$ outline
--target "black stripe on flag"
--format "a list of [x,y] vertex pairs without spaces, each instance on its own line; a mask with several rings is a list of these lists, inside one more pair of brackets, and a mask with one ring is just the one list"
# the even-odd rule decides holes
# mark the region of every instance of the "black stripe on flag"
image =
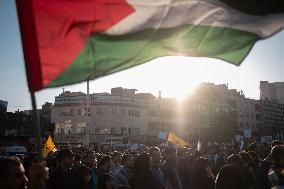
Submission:
[[241,12],[252,15],[260,15],[258,16],[265,15],[281,13],[284,13],[284,1],[282,0],[221,0],[222,2],[235,9]]

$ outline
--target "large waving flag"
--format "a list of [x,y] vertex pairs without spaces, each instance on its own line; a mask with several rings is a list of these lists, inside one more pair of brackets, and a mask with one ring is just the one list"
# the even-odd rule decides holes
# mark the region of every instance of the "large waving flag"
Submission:
[[181,55],[199,57],[211,57],[221,59],[239,65],[249,52],[256,41],[270,36],[284,27],[284,3],[280,0],[261,1],[257,0],[133,0],[33,0],[17,0],[17,5],[22,38],[26,64],[26,69],[30,91],[34,92],[44,88],[76,83],[89,79],[93,79],[129,68],[146,62],[158,57],[170,55]]

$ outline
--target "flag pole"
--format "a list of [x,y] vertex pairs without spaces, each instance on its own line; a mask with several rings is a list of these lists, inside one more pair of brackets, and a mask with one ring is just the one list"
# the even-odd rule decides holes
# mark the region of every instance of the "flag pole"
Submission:
[[86,136],[86,143],[89,150],[90,147],[90,131],[91,133],[90,126],[90,102],[89,87],[89,78],[87,81],[87,116],[86,127],[87,131]]
[[29,93],[31,94],[32,107],[33,111],[32,109],[33,115],[33,123],[35,138],[36,143],[36,147],[37,157],[40,158],[41,158],[41,145],[40,141],[41,135],[41,129],[40,122],[37,109],[36,104],[35,96],[34,92]]

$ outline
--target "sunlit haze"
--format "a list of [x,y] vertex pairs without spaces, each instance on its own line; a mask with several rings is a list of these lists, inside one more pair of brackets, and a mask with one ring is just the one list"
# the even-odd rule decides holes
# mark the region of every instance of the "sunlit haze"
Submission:
[[[258,98],[258,83],[252,82],[248,78],[261,78],[255,70],[247,63],[243,63],[240,67],[226,63],[222,61],[208,58],[169,57],[162,57],[140,66],[108,76],[90,82],[90,93],[99,92],[110,92],[110,89],[114,87],[134,88],[141,92],[148,92],[158,96],[158,91],[162,91],[162,98],[176,98],[180,100],[191,94],[199,83],[204,82],[209,82],[217,84],[229,84],[229,88],[236,88],[240,90],[248,91],[253,90],[253,92],[245,93],[248,97],[254,98]],[[64,86],[65,90],[86,92],[86,82],[83,83],[69,86]],[[61,87],[56,89],[47,89],[37,93],[40,98],[42,98],[51,91],[57,95],[62,91]]]

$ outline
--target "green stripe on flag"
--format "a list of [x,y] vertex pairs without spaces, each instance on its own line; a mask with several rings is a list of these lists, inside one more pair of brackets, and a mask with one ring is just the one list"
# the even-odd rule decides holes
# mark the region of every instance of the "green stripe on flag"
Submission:
[[97,78],[108,74],[117,72],[146,62],[161,56],[180,55],[196,57],[209,57],[221,59],[237,65],[243,60],[257,40],[261,39],[258,35],[244,31],[222,27],[201,26],[195,25],[186,25],[181,27],[157,29],[150,29],[125,35],[113,36],[97,33],[91,36],[88,41],[85,48],[81,52],[72,64],[58,77],[49,84],[49,87],[53,87],[80,82],[89,79]]

